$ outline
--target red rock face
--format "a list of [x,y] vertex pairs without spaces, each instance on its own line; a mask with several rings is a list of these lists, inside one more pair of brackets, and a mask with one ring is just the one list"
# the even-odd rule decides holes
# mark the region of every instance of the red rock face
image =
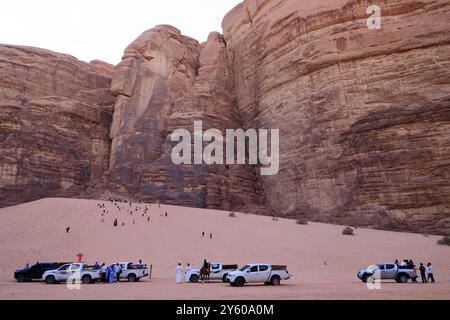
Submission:
[[109,132],[114,102],[110,90],[112,66],[98,62],[90,64],[81,62],[72,57],[40,49],[2,45],[0,51],[0,207],[38,199],[43,197],[66,196],[77,196],[87,183],[101,177],[107,169],[110,145]]
[[[450,37],[450,1],[410,0],[371,1],[327,0],[246,0],[228,13],[223,22],[224,36],[213,32],[206,43],[201,44],[169,26],[159,26],[144,33],[127,48],[122,62],[114,69],[98,60],[86,65],[70,57],[36,49],[0,46],[0,103],[1,107],[0,140],[0,206],[56,195],[92,197],[109,192],[139,199],[188,206],[238,210],[296,218],[301,217],[317,221],[428,233],[450,233]],[[217,128],[223,132],[229,128],[280,129],[280,172],[274,176],[261,176],[254,166],[180,166],[172,164],[170,134],[180,127],[192,131],[195,120],[202,120],[204,129]],[[368,30],[366,9],[373,4],[381,6],[382,30]]]
[[[390,229],[423,232],[450,232],[450,216],[450,71],[449,23],[450,1],[295,1],[252,1],[239,5],[226,16],[223,23],[225,41],[234,58],[233,65],[238,112],[251,127],[265,126],[281,129],[281,168],[279,176],[260,178],[271,209],[291,217],[303,216],[314,220],[346,224],[365,225]],[[366,25],[366,8],[372,4],[379,4],[382,10],[382,30],[369,30]]]
[[242,209],[254,211],[262,203],[260,194],[256,187],[256,177],[251,167],[240,166],[231,168],[224,165],[176,165],[172,163],[171,156],[172,148],[175,144],[170,141],[171,132],[183,127],[193,133],[194,121],[202,121],[206,130],[212,128],[219,129],[225,134],[227,128],[240,128],[238,116],[235,111],[233,91],[233,80],[225,44],[221,35],[213,32],[206,43],[200,45],[197,41],[181,35],[177,29],[169,26],[159,26],[144,33],[127,48],[122,62],[116,67],[112,84],[112,91],[117,99],[111,134],[112,143],[111,162],[109,177],[113,183],[126,187],[127,192],[137,198],[152,201],[158,200],[167,203],[198,207],[218,208],[228,210]]

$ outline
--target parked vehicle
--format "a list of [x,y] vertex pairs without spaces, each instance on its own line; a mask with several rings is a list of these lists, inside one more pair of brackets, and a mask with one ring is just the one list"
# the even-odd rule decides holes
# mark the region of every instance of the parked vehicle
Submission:
[[288,273],[287,266],[280,266],[268,264],[250,264],[237,271],[231,272],[228,274],[227,279],[231,286],[241,287],[246,284],[261,283],[268,285],[276,286],[280,285],[282,280],[288,280],[293,276]]
[[372,266],[366,269],[360,270],[357,274],[357,276],[362,282],[367,283],[372,277],[374,281],[376,276],[381,280],[394,280],[399,283],[406,283],[410,280],[416,281],[417,277],[416,270],[410,267],[400,267],[393,263],[383,263]]
[[129,262],[120,262],[122,263],[118,263],[122,271],[119,278],[122,280],[122,279],[126,279],[130,282],[137,282],[141,280],[143,278],[149,276],[149,270],[147,266],[147,265],[134,264]]
[[[210,270],[210,280],[220,280],[224,282],[227,282],[227,277],[230,272],[235,271],[238,269],[238,265],[236,264],[225,265],[220,263],[211,263]],[[200,275],[200,269],[192,269],[187,275],[187,280],[188,278],[191,283],[196,283],[199,281]]]
[[42,279],[48,284],[55,284],[61,282],[67,282],[71,277],[75,277],[79,280],[84,284],[94,283],[96,281],[100,279],[100,270],[94,268],[83,263],[73,263],[69,264],[66,264],[57,269],[47,271],[43,274]]
[[42,278],[43,274],[47,271],[56,269],[65,264],[66,263],[49,262],[51,263],[38,263],[28,268],[24,268],[16,270],[14,273],[14,278],[19,282],[28,282],[34,280],[42,280]]

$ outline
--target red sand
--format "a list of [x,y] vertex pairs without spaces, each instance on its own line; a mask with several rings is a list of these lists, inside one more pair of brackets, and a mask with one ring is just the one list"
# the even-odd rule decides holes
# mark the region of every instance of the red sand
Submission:
[[[46,199],[40,201],[0,210],[0,299],[450,299],[450,248],[436,244],[439,237],[361,229],[357,229],[355,236],[342,236],[343,226],[311,223],[307,226],[297,225],[295,221],[281,219],[275,223],[271,218],[238,213],[236,218],[229,217],[227,212],[176,207],[152,205],[150,210],[151,222],[139,214],[130,217],[124,209],[120,214],[111,204],[107,204],[110,213],[101,224],[101,211],[97,206],[98,201],[55,199]],[[153,279],[134,284],[124,283],[109,286],[100,284],[83,286],[81,290],[68,290],[65,285],[50,286],[43,283],[16,283],[12,276],[15,269],[36,261],[74,261],[81,250],[89,263],[100,262],[136,261],[140,259],[153,266]],[[253,286],[235,289],[224,283],[175,285],[175,267],[177,263],[200,265],[204,258],[214,262],[246,264],[259,262],[263,263],[286,264],[294,277],[279,287]],[[410,257],[416,262],[432,262],[438,284],[411,284],[383,283],[381,290],[370,290],[356,279],[356,271],[374,263],[387,262]],[[119,217],[119,227],[113,228],[113,220]],[[71,228],[70,234],[66,234],[66,226]],[[211,232],[214,236],[213,240],[208,239]],[[208,236],[202,239],[202,232]],[[164,217],[165,211],[170,216]]]

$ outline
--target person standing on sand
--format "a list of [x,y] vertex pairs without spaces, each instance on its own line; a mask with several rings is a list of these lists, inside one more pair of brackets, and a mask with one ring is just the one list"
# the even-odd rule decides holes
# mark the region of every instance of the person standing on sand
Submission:
[[419,268],[421,275],[422,283],[427,283],[426,274],[426,270],[423,264],[424,263],[420,263],[420,267]]
[[113,284],[116,277],[116,275],[114,265],[113,265],[108,268],[108,282],[109,284]]
[[114,266],[114,270],[116,274],[116,282],[120,282],[120,275],[122,274],[122,270],[119,264],[117,264]]
[[182,284],[183,274],[183,267],[182,269],[181,263],[178,263],[177,267],[176,268],[176,283],[178,284]]
[[435,279],[434,278],[432,264],[430,263],[428,263],[427,268],[427,278],[428,282],[435,283]]
[[103,263],[100,269],[101,281],[102,283],[106,283],[106,282],[107,276],[106,278],[107,272],[107,268],[105,264],[106,263]]
[[71,228],[69,227],[67,227],[66,230],[66,234],[69,234]]
[[186,267],[185,273],[186,279],[186,283],[189,283],[190,281],[189,276],[190,278],[190,273],[192,269],[190,264],[188,263]]

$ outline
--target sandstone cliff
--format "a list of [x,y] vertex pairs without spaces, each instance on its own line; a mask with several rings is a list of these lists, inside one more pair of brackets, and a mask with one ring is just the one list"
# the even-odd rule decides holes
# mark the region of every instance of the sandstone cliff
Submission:
[[117,98],[111,132],[112,146],[109,177],[115,184],[126,187],[127,192],[140,199],[189,206],[228,209],[255,209],[261,202],[261,196],[256,189],[256,177],[252,168],[244,166],[230,168],[224,165],[205,166],[201,165],[174,165],[171,160],[172,143],[169,136],[175,129],[185,128],[193,132],[194,121],[201,120],[205,129],[214,128],[224,131],[228,128],[240,128],[233,94],[233,79],[225,43],[219,33],[211,33],[206,43],[200,44],[195,40],[181,35],[180,31],[170,26],[159,26],[144,33],[126,49],[123,60],[115,69],[112,85],[112,92]]
[[40,49],[25,47],[1,45],[0,51],[0,207],[57,195],[76,196],[84,189],[85,184],[102,176],[107,169],[110,145],[109,134],[114,102],[110,92],[110,84],[113,67],[97,60],[90,64],[81,62],[72,57]]
[[[450,1],[416,1],[406,0],[384,1],[348,1],[248,0],[232,10],[223,21],[224,37],[234,60],[233,65],[238,111],[248,125],[254,127],[265,126],[282,129],[281,170],[278,176],[260,178],[272,210],[292,217],[303,216],[314,220],[425,232],[439,231],[450,232],[450,32]],[[366,8],[377,3],[382,9],[382,30],[369,30],[366,25]]]
[[[0,118],[0,195],[0,206],[52,195],[94,197],[108,192],[144,200],[191,206],[245,211],[318,221],[430,233],[450,233],[450,23],[450,0],[412,0],[371,1],[359,0],[246,0],[227,14],[223,21],[223,34],[211,33],[207,42],[201,44],[170,26],[159,26],[144,33],[125,50],[123,61],[115,69],[97,60],[87,65],[70,57],[36,49],[0,46]],[[259,170],[251,166],[179,166],[172,164],[170,135],[177,127],[192,130],[194,120],[203,120],[204,129],[250,128],[281,129],[280,172],[275,176],[259,176]],[[367,8],[373,4],[381,6],[382,30],[367,29]]]

